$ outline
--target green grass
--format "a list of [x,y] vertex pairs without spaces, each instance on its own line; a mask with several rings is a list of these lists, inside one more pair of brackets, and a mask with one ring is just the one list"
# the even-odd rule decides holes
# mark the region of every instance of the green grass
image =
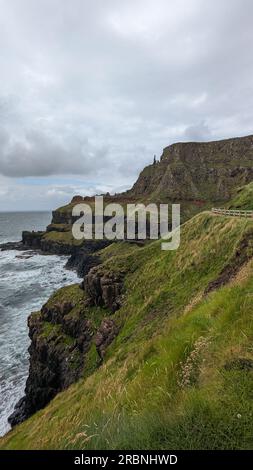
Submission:
[[232,200],[229,204],[229,209],[251,210],[253,210],[253,182],[251,182],[251,183],[237,190],[236,194]]
[[[0,447],[6,449],[73,449],[247,449],[253,447],[253,369],[241,367],[235,364],[253,363],[252,341],[253,337],[252,301],[253,297],[253,267],[250,261],[231,283],[205,296],[204,292],[209,283],[217,278],[223,269],[234,259],[241,241],[248,237],[252,239],[253,221],[235,218],[217,217],[204,212],[189,221],[182,227],[180,248],[175,252],[160,251],[160,240],[120,256],[105,256],[106,261],[99,269],[112,271],[123,270],[126,274],[124,286],[124,302],[122,307],[113,317],[120,327],[120,333],[109,348],[103,365],[97,369],[94,359],[94,348],[90,350],[87,375],[77,383],[58,395],[45,409],[40,411],[0,440]],[[93,310],[94,317],[101,314],[101,310]],[[67,295],[76,295],[72,286]]]
[[47,242],[51,242],[66,245],[74,245],[78,246],[82,244],[83,244],[83,240],[77,240],[73,237],[72,232],[72,231],[61,232],[55,231],[49,231],[51,232],[46,232],[44,236],[43,235],[42,240],[46,240]]
[[[84,317],[90,320],[90,325],[95,332],[104,317],[109,314],[108,309],[103,309],[99,307],[94,306],[84,306],[84,302],[87,297],[86,293],[79,287],[79,284],[75,284],[66,286],[58,290],[51,296],[45,306],[50,309],[55,305],[59,304],[63,304],[65,302],[72,303],[73,307],[68,314],[63,317],[66,319],[78,319],[79,316]],[[37,311],[35,315],[38,315]],[[58,327],[59,325],[55,325]]]
[[137,245],[122,241],[118,241],[109,245],[109,246],[96,253],[97,256],[98,254],[103,262],[104,262],[108,260],[113,257],[123,256],[127,256],[138,251],[139,247]]
[[76,307],[80,307],[81,304],[84,298],[84,292],[80,289],[78,284],[71,284],[73,285],[66,286],[56,291],[50,298],[46,304],[46,306],[50,308],[52,306],[57,303],[62,303],[66,301],[73,302],[73,303]]

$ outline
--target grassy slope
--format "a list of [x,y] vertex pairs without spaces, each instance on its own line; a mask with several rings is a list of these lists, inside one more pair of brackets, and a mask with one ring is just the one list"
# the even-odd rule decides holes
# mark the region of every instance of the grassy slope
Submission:
[[1,448],[90,448],[95,449],[110,448],[179,448],[187,449],[200,448],[253,448],[252,422],[253,408],[253,374],[251,370],[253,329],[252,307],[253,285],[253,268],[250,262],[241,271],[232,283],[206,296],[202,295],[209,282],[215,279],[233,257],[241,239],[248,235],[252,240],[253,221],[233,218],[216,217],[204,212],[187,222],[182,229],[182,242],[178,252],[164,252],[160,250],[160,241],[120,257],[113,257],[105,262],[104,269],[124,269],[128,272],[125,282],[125,301],[123,307],[113,316],[122,327],[119,335],[109,349],[104,364],[92,374],[58,395],[47,407],[16,428],[0,441]]
[[238,190],[237,191],[235,196],[232,200],[229,205],[229,208],[233,209],[233,208],[237,209],[246,210],[253,210],[253,182],[251,182],[251,183],[245,186],[244,186]]
[[58,243],[64,245],[78,246],[82,244],[84,240],[77,240],[73,237],[72,232],[73,231],[58,232],[60,231],[49,231],[51,232],[46,232],[43,236],[43,240],[45,240],[48,242],[53,242]]

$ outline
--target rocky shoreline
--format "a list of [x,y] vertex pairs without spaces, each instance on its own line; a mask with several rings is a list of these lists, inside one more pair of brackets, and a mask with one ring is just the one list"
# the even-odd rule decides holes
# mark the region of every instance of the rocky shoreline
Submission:
[[[29,348],[30,360],[29,373],[25,390],[25,396],[17,403],[14,411],[8,419],[12,427],[22,422],[37,411],[45,406],[56,395],[83,376],[98,367],[103,360],[106,350],[118,333],[119,329],[113,318],[113,314],[120,306],[123,287],[124,272],[120,272],[117,276],[101,271],[99,266],[91,268],[81,284],[63,288],[56,292],[42,308],[40,312],[33,313],[28,317],[29,336],[32,342]],[[93,315],[94,309],[97,317]]]
[[9,242],[1,244],[0,245],[0,251],[7,251],[11,250],[24,251],[30,248],[24,246],[22,240],[21,241],[15,242]]
[[71,269],[75,270],[80,278],[87,274],[90,268],[100,264],[100,260],[99,256],[95,255],[96,252],[104,248],[111,243],[105,240],[91,241],[86,241],[85,246],[64,245],[59,243],[41,243],[42,234],[46,232],[23,232],[21,241],[15,242],[7,242],[0,245],[0,251],[32,251],[47,255],[59,255],[70,256],[66,264],[66,269]]
[[[65,267],[76,271],[79,277],[83,279],[80,285],[71,286],[61,289],[55,293],[57,301],[52,296],[39,312],[32,313],[28,318],[29,335],[31,342],[29,349],[30,358],[29,373],[25,390],[25,396],[20,399],[8,420],[12,427],[22,422],[37,411],[45,406],[58,393],[79,379],[90,368],[90,361],[89,357],[92,349],[93,361],[93,367],[98,367],[103,359],[106,349],[117,334],[118,330],[111,316],[120,306],[120,298],[123,282],[124,272],[115,277],[98,269],[102,261],[97,253],[111,243],[107,241],[86,241],[85,246],[62,245],[58,243],[42,243],[42,237],[47,232],[23,232],[21,242],[10,242],[0,245],[0,251],[12,250],[37,252],[47,255],[70,255]],[[98,323],[89,319],[90,311],[94,308],[100,309]]]

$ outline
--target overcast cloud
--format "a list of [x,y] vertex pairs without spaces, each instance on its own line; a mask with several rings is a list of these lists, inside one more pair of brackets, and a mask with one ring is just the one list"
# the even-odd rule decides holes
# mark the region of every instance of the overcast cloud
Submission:
[[4,0],[0,1],[0,210],[31,209],[51,209],[68,201],[74,193],[90,194],[107,190],[114,192],[131,186],[142,167],[152,161],[154,154],[161,155],[163,147],[177,141],[204,140],[251,134],[253,118],[253,61],[252,56],[253,34],[253,0]]

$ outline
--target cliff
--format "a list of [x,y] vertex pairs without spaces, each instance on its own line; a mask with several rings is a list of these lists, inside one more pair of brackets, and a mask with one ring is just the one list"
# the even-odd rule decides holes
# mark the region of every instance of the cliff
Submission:
[[203,143],[177,143],[165,148],[160,161],[145,168],[142,172],[131,190],[127,192],[127,195],[133,197],[145,197],[164,200],[175,201],[201,201],[205,202],[228,201],[237,187],[242,186],[253,180],[253,136]]
[[[105,195],[104,200],[105,204],[116,202],[121,204],[125,208],[127,203],[140,202],[146,203],[150,202],[171,204],[176,202],[181,204],[181,217],[183,223],[196,214],[215,205],[223,205],[233,197],[237,189],[253,181],[253,136],[243,137],[211,142],[197,143],[192,142],[186,143],[177,143],[169,146],[164,149],[160,160],[144,168],[132,188],[124,193],[113,196]],[[53,211],[52,224],[48,228],[53,234],[45,236],[47,239],[60,238],[57,234],[65,228],[67,232],[73,222],[72,211],[74,204],[84,202],[94,206],[94,198],[90,197],[74,196],[69,204]]]
[[29,336],[32,342],[29,348],[30,360],[29,375],[27,380],[24,397],[17,403],[13,414],[9,417],[9,421],[12,426],[17,425],[42,408],[60,392],[85,375],[89,375],[102,361],[106,350],[117,334],[119,330],[110,315],[120,307],[120,296],[123,286],[123,273],[114,276],[105,270],[94,268],[89,272],[81,286],[74,285],[63,288],[56,292],[42,308],[40,312],[35,312],[28,317]]
[[91,270],[85,278],[82,287],[73,286],[57,292],[38,314],[32,315],[29,321],[32,342],[30,350],[30,370],[26,399],[43,406],[38,397],[44,397],[47,401],[57,394],[46,407],[15,428],[0,441],[2,449],[112,449],[156,448],[199,449],[240,449],[252,447],[252,411],[253,361],[252,348],[253,224],[253,220],[219,216],[204,211],[183,225],[180,249],[175,252],[162,252],[159,240],[142,247],[125,243],[113,244],[99,252],[101,264]]

